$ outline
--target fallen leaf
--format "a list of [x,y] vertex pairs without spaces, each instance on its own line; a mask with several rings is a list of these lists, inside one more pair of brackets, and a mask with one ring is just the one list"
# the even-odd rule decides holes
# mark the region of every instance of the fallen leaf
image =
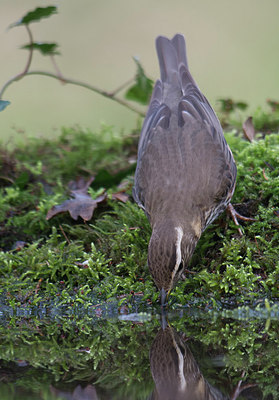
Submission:
[[246,121],[242,125],[245,137],[251,142],[252,142],[255,137],[255,129],[253,123],[251,115],[250,117],[248,117]]
[[112,199],[118,200],[124,203],[126,203],[128,201],[129,197],[130,196],[123,192],[116,192],[118,193],[113,193],[112,195]]
[[84,177],[78,177],[77,180],[70,181],[68,184],[68,188],[69,188],[71,192],[80,192],[84,194],[88,194],[87,191],[91,184],[95,179],[95,178],[96,177],[92,176],[87,180],[86,181]]
[[94,211],[98,205],[98,203],[103,202],[107,197],[106,192],[102,194],[95,199],[92,199],[88,193],[88,189],[90,185],[93,181],[95,177],[91,177],[88,181],[85,181],[84,178],[80,178],[76,181],[72,181],[69,183],[70,193],[73,198],[65,201],[62,204],[53,206],[48,212],[46,218],[48,220],[54,216],[60,213],[66,212],[68,211],[73,219],[77,220],[79,216],[84,220],[87,221],[91,219]]

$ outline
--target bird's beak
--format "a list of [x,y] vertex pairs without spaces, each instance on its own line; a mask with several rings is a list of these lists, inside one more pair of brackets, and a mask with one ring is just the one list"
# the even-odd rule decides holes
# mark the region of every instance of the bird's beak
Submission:
[[163,287],[160,291],[161,302],[161,306],[164,307],[168,304],[167,303],[168,294]]

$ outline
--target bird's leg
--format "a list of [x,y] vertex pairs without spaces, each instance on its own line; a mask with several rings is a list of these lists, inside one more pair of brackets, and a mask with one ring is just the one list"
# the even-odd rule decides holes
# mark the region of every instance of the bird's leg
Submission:
[[244,221],[256,221],[254,220],[256,219],[243,216],[237,212],[231,203],[229,203],[229,205],[227,207],[227,212],[231,215],[234,222],[237,227],[238,231],[241,237],[243,234],[239,224],[238,219],[240,219]]

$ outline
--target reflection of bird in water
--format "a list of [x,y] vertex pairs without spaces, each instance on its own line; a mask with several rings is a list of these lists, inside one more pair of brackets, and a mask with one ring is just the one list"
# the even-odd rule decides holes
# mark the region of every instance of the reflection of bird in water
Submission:
[[172,327],[168,326],[160,329],[152,345],[150,352],[150,361],[152,377],[155,383],[155,388],[150,400],[227,400],[229,398],[221,394],[221,392],[211,386],[204,378],[193,355],[188,347],[182,340]]
[[97,392],[96,391],[95,387],[90,384],[87,385],[87,386],[83,388],[79,385],[72,390],[74,391],[64,391],[54,388],[56,387],[51,386],[50,388],[53,398],[69,400],[98,400]]
[[133,192],[134,199],[144,210],[149,219],[152,229],[152,233],[148,249],[148,262],[150,271],[156,285],[160,291],[162,304],[164,304],[168,295],[187,267],[202,232],[229,204],[234,191],[236,176],[236,166],[231,152],[224,137],[220,123],[214,111],[194,81],[188,68],[185,41],[183,35],[177,34],[170,40],[165,37],[159,36],[156,41],[156,45],[162,77],[156,82],[147,114],[142,129],[138,150],[138,161]]

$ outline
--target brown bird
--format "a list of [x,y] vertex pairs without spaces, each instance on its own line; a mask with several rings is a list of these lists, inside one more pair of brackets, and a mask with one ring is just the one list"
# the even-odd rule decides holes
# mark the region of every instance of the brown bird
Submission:
[[150,362],[151,372],[155,385],[153,392],[149,400],[229,400],[228,396],[224,395],[216,388],[210,385],[204,377],[192,353],[180,334],[175,331],[170,325],[167,324],[159,330],[152,344],[150,351]]
[[170,40],[160,35],[156,40],[156,45],[160,68],[161,78],[156,82],[141,133],[138,149],[138,160],[133,191],[134,199],[145,212],[153,229],[148,248],[148,263],[150,272],[161,295],[161,303],[165,304],[168,295],[188,264],[201,235],[206,228],[229,204],[234,191],[237,171],[232,153],[224,137],[220,123],[210,104],[200,90],[189,72],[184,37],[178,33]]

